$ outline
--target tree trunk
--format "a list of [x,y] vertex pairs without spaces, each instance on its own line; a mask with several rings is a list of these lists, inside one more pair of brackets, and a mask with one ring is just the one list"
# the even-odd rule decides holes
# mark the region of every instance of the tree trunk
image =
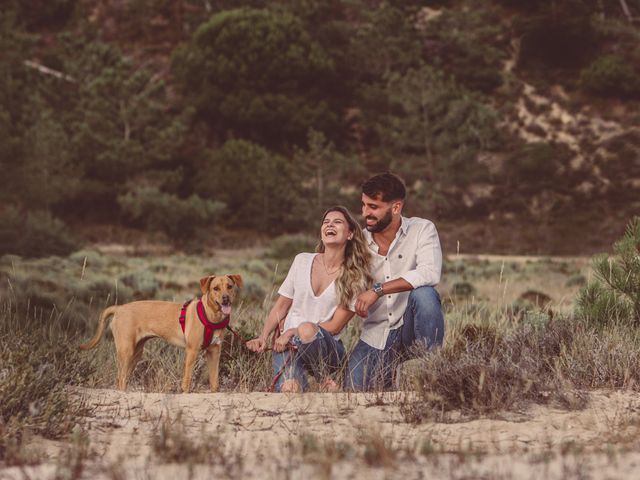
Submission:
[[633,17],[631,13],[627,3],[626,0],[619,0],[622,9],[629,22],[633,22]]

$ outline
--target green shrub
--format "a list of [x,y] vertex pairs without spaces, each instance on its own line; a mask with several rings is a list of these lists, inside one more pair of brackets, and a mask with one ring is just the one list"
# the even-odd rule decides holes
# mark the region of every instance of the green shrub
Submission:
[[66,255],[78,248],[79,244],[68,231],[66,225],[60,220],[52,216],[48,211],[31,211],[24,213],[12,207],[7,207],[0,214],[0,255],[7,254],[12,254],[24,257],[42,257],[52,255]]
[[268,253],[269,256],[276,259],[292,260],[298,253],[305,252],[311,252],[315,251],[315,247],[318,242],[318,240],[313,237],[303,234],[291,234],[289,235],[283,235],[276,238],[271,241]]
[[593,267],[596,274],[596,279],[581,290],[577,299],[576,315],[588,323],[601,326],[617,322],[640,325],[640,217],[634,217],[627,226],[624,236],[613,245],[614,256],[602,255],[594,258]]
[[163,231],[173,239],[179,242],[188,240],[197,230],[208,227],[213,227],[224,209],[224,203],[204,199],[194,194],[186,199],[182,199],[168,193],[162,192],[156,187],[143,187],[118,197],[118,202],[127,216],[137,224],[151,230]]
[[439,16],[430,22],[424,29],[426,61],[450,74],[461,84],[470,89],[485,92],[491,92],[502,84],[502,64],[507,56],[507,47],[503,30],[498,13],[487,3],[481,8],[477,8],[473,1],[459,8],[445,8]]
[[415,380],[419,397],[402,406],[401,410],[408,421],[419,421],[428,417],[445,415],[452,410],[460,410],[464,413],[479,414],[522,407],[530,402],[546,403],[552,401],[572,407],[585,405],[584,397],[575,397],[567,388],[567,382],[564,377],[565,371],[558,372],[555,365],[565,365],[563,358],[571,348],[572,339],[581,333],[571,321],[563,320],[550,323],[520,324],[511,330],[500,330],[494,325],[466,325],[441,349],[426,354],[420,359],[423,363]]
[[476,294],[477,290],[472,283],[464,281],[460,281],[462,282],[457,282],[453,284],[451,291],[451,295],[458,297],[468,298]]
[[299,201],[297,194],[300,181],[295,175],[294,165],[284,157],[271,152],[262,146],[243,140],[229,140],[220,149],[211,152],[209,157],[201,165],[195,183],[195,191],[203,197],[225,203],[227,209],[223,215],[225,225],[231,227],[244,227],[269,232],[289,230],[299,226],[300,220],[292,214],[292,205]]
[[152,272],[148,270],[139,270],[120,277],[120,280],[126,285],[132,289],[134,298],[139,299],[147,299],[155,297],[156,294],[159,288],[159,283]]
[[312,38],[299,18],[283,10],[241,8],[219,12],[199,27],[189,43],[177,48],[173,53],[172,66],[176,78],[186,98],[221,136],[231,131],[236,136],[274,147],[279,145],[304,142],[307,131],[312,127],[329,134],[337,132],[339,125],[337,116],[330,107],[331,96],[326,87],[337,82],[334,63],[320,44]]
[[594,6],[589,1],[579,0],[564,0],[560,2],[552,0],[540,0],[530,1],[526,0],[517,2],[518,7],[534,11],[526,15],[515,15],[512,26],[515,34],[521,38],[520,59],[520,64],[524,66],[542,64],[549,67],[566,68],[582,67],[593,55],[604,38],[593,24]]
[[84,380],[93,372],[93,365],[87,357],[82,358],[68,339],[50,334],[49,325],[40,318],[19,318],[3,303],[0,313],[0,356],[3,360],[0,369],[0,461],[12,459],[19,450],[29,432],[52,438],[60,438],[70,433],[86,410],[80,401],[72,397],[68,390],[68,385],[75,385]]
[[382,100],[388,108],[376,116],[376,128],[383,147],[397,160],[390,165],[406,178],[425,179],[428,188],[416,189],[412,202],[416,204],[429,203],[441,208],[454,208],[463,206],[462,195],[443,194],[440,186],[464,188],[473,183],[486,181],[489,174],[486,166],[478,161],[480,153],[496,149],[502,141],[498,128],[498,113],[479,96],[462,87],[441,72],[429,66],[424,66],[418,69],[412,69],[402,74],[396,73],[389,75]]
[[634,67],[634,63],[620,54],[610,54],[598,58],[586,68],[582,70],[580,77],[580,86],[586,91],[600,95],[618,97],[635,96],[640,94],[640,69]]
[[582,287],[586,285],[587,283],[587,279],[584,275],[580,274],[576,274],[567,279],[565,283],[566,288],[567,287]]

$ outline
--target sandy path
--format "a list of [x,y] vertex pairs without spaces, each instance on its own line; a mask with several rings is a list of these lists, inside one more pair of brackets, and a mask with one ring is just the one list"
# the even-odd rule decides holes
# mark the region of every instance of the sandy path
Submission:
[[[535,405],[524,412],[464,422],[409,424],[404,421],[398,406],[409,397],[404,393],[372,394],[309,394],[289,396],[268,393],[164,394],[81,389],[76,392],[86,400],[92,411],[86,423],[92,454],[83,471],[82,478],[210,478],[214,476],[226,478],[395,478],[399,475],[406,478],[640,478],[640,395],[626,392],[593,392],[588,409],[569,411]],[[195,444],[209,438],[213,465],[193,466],[161,463],[152,447],[152,440],[164,422],[169,422],[171,432],[183,431]],[[60,443],[41,441],[36,446],[46,452],[50,459],[48,463],[21,471],[15,468],[0,470],[1,478],[50,478],[61,471]]]

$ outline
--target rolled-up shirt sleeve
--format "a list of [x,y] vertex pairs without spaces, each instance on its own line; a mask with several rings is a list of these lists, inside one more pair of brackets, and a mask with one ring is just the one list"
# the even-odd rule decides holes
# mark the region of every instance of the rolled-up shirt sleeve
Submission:
[[417,240],[416,257],[416,264],[415,268],[400,274],[399,276],[411,284],[414,289],[423,286],[436,286],[439,282],[441,277],[442,263],[442,252],[438,234],[435,226],[432,222],[428,222],[424,227]]

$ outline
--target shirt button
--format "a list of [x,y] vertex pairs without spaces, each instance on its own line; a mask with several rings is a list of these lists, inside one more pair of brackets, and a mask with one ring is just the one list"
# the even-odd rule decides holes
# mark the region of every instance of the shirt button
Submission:
[[389,294],[388,298],[391,299],[391,296]]
[[389,316],[392,316],[392,313],[389,313]]

